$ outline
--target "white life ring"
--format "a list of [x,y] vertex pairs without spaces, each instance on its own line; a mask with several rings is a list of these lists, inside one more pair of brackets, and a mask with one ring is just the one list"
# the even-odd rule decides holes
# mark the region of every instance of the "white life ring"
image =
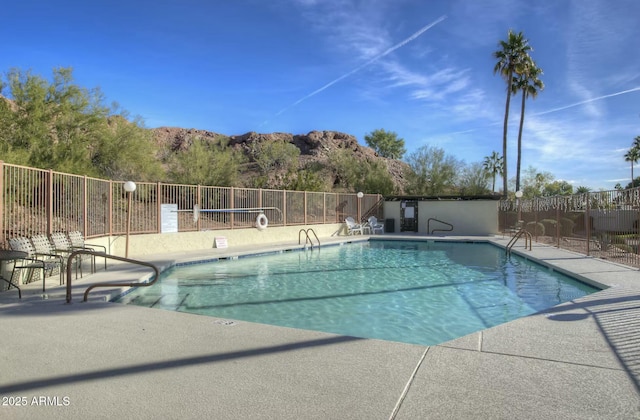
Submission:
[[256,221],[256,228],[260,230],[265,230],[268,226],[268,220],[265,214],[261,213],[257,216]]

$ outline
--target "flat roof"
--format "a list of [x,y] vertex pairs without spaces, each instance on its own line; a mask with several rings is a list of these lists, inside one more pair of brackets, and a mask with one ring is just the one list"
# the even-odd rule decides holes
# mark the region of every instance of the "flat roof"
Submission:
[[384,199],[386,201],[464,201],[485,200],[498,201],[503,197],[496,195],[484,195],[476,196],[454,195],[437,195],[433,196],[421,195],[399,195],[397,196],[385,196]]

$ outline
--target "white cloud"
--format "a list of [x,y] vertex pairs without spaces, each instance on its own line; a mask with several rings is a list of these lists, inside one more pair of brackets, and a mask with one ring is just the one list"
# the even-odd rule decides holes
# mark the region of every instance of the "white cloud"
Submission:
[[[469,82],[467,71],[452,67],[438,68],[433,65],[431,74],[423,68],[416,72],[394,54],[386,54],[391,49],[397,49],[399,40],[390,34],[388,11],[399,6],[398,1],[388,0],[369,1],[365,4],[352,0],[332,0],[317,2],[297,0],[297,3],[306,6],[304,15],[318,32],[325,36],[327,48],[350,58],[353,63],[362,65],[363,61],[375,60],[378,72],[371,72],[370,77],[377,76],[361,86],[370,86],[376,90],[376,94],[364,92],[362,96],[374,96],[400,88],[409,88],[408,97],[415,99],[423,99],[431,101],[441,101],[465,88]],[[401,47],[420,36],[429,36],[420,32],[401,42]],[[441,18],[431,23],[444,25]],[[416,58],[421,55],[413,53],[411,57]],[[384,55],[384,59],[377,59],[380,55]]]

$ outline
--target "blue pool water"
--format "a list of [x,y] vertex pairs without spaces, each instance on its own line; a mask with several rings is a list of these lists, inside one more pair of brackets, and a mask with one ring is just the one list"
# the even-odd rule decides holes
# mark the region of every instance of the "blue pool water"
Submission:
[[427,345],[433,345],[509,321],[594,292],[599,290],[518,256],[506,257],[503,249],[487,243],[474,243],[374,240],[358,243],[206,263],[177,266],[163,273],[157,283],[149,287],[136,289],[119,300],[124,303],[211,316],[355,336]]

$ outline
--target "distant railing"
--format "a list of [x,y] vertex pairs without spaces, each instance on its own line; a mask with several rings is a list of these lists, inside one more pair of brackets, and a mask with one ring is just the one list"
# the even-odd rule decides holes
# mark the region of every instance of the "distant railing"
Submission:
[[[359,211],[366,212],[375,207],[377,212],[382,213],[381,207],[376,207],[382,198],[380,194],[365,194],[360,200],[355,193],[335,193],[192,185],[145,182],[136,182],[137,188],[132,194],[130,234],[160,233],[162,228],[161,217],[163,203],[178,205],[177,223],[179,232],[191,231],[251,228],[255,226],[256,214],[230,211],[216,212],[203,212],[195,219],[191,210],[198,205],[202,210],[257,208],[264,208],[270,226],[282,226],[337,223],[342,222],[348,216],[356,217]],[[123,181],[113,181],[32,168],[0,162],[0,248],[7,248],[7,239],[17,236],[31,236],[42,233],[47,234],[59,231],[82,231],[86,237],[121,235],[126,232],[127,214],[127,197],[123,187]]]
[[639,245],[640,241],[640,187],[626,190],[600,191],[566,196],[541,197],[532,199],[506,200],[500,202],[499,223],[502,232],[507,232],[515,226],[521,226],[529,232],[536,242],[543,243],[591,256],[602,258],[628,265],[640,267]]

